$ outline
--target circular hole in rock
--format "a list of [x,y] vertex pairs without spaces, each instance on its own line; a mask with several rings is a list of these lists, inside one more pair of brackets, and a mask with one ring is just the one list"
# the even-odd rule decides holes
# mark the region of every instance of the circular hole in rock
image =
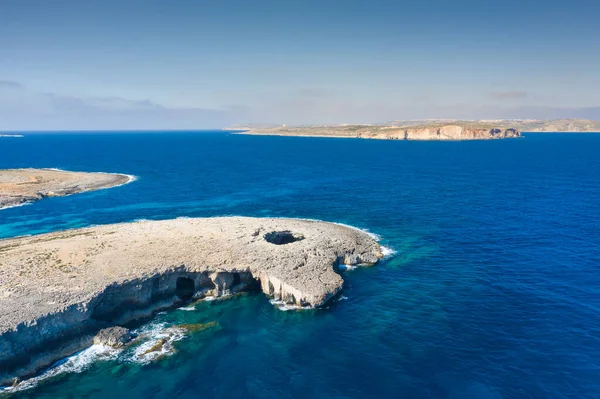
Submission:
[[294,233],[290,231],[274,231],[265,234],[264,239],[268,242],[276,245],[280,245],[287,244],[305,239],[303,235],[298,233]]

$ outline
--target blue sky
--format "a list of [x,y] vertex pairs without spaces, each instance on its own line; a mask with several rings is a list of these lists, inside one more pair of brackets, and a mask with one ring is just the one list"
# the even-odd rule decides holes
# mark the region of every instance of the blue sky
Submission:
[[81,1],[5,0],[0,2],[0,129],[81,129],[212,128],[243,122],[304,123],[365,123],[418,118],[521,118],[600,117],[600,30],[600,1],[585,0],[518,0],[322,1],[223,0],[219,1],[91,0]]

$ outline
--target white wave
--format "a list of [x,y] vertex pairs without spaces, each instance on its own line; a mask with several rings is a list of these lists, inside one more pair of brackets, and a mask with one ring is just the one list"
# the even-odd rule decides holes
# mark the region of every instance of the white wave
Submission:
[[342,295],[338,297],[335,301],[337,302],[341,301],[346,300],[349,298],[347,297]]
[[275,306],[280,310],[282,311],[297,310],[311,310],[312,308],[307,307],[303,307],[299,305],[291,304],[289,304],[283,301],[274,299],[271,299],[269,302]]
[[340,270],[345,271],[350,271],[355,269],[359,266],[355,265],[352,265],[340,264],[339,267]]
[[0,206],[0,210],[6,209],[19,207],[29,205],[30,205],[34,202],[23,202],[23,203],[12,205],[1,207]]
[[185,307],[181,307],[177,309],[179,310],[186,311],[194,311],[196,310],[194,306],[189,306]]
[[16,387],[0,387],[0,392],[13,392],[25,390],[35,387],[39,383],[50,378],[66,373],[80,373],[85,370],[93,363],[99,360],[113,360],[117,357],[121,350],[102,345],[92,345],[92,346],[56,363],[40,375],[35,377],[30,378],[21,382]]
[[123,184],[126,184],[139,180],[139,177],[135,175],[127,174],[123,174],[123,175],[127,176],[129,180],[125,183]]
[[360,228],[355,226],[345,224],[336,222],[331,222],[331,223],[345,227],[355,230],[357,230],[367,234],[368,235],[373,239],[376,241],[380,241],[381,240],[381,236],[375,233],[370,232],[369,230],[364,228]]
[[[119,173],[98,172],[95,173],[102,173],[106,174],[115,175],[127,176],[128,180],[125,182],[121,184],[113,186],[105,187],[100,188],[99,190],[109,189],[126,185],[127,184],[131,183],[139,179],[139,177],[134,175]],[[95,172],[90,172],[93,173]]]
[[[165,327],[165,323],[158,323],[145,326],[137,331],[139,337],[148,339],[140,345],[136,347],[131,356],[123,360],[143,364],[148,364],[160,357],[169,356],[175,353],[174,342],[181,340],[185,337],[185,330],[175,327]],[[164,342],[155,350],[148,352],[152,348],[160,344],[160,340]]]
[[391,248],[386,246],[380,245],[381,251],[383,255],[383,259],[387,259],[393,257],[397,252],[397,251]]

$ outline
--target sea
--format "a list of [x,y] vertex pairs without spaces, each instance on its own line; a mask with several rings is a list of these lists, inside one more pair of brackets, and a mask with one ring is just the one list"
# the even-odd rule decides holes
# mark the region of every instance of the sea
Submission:
[[[319,310],[299,310],[278,305],[260,293],[197,302],[161,313],[135,327],[142,340],[121,352],[94,345],[13,388],[3,388],[0,398],[186,398],[439,398],[443,399],[600,398],[600,134],[526,134],[520,139],[453,142],[423,142],[325,138],[250,136],[220,131],[169,132],[25,133],[25,137],[0,140],[0,168],[28,167],[123,173],[137,176],[133,182],[119,187],[35,202],[24,206],[0,210],[0,239],[116,222],[233,215],[316,219],[350,225],[373,233],[387,249],[387,257],[375,266],[342,271],[345,284],[342,293]],[[209,328],[190,334],[176,326],[188,323],[211,323]],[[164,344],[158,355],[145,353],[162,337]]]

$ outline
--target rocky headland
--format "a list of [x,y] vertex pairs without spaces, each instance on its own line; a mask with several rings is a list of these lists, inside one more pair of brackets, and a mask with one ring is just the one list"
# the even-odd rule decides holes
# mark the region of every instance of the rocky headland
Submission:
[[240,131],[240,134],[321,137],[358,138],[400,140],[480,140],[514,138],[521,137],[521,132],[600,132],[600,121],[580,119],[567,119],[545,120],[520,119],[477,120],[431,119],[429,120],[394,121],[378,124],[347,124],[325,125],[307,125],[291,127],[283,125],[275,126],[271,124],[244,124],[234,125],[226,129]]
[[0,209],[7,207],[15,206],[53,196],[63,196],[122,185],[131,181],[133,177],[128,175],[105,173],[75,172],[52,169],[28,169],[0,169]]
[[429,123],[408,126],[386,125],[328,125],[293,127],[282,126],[275,128],[255,128],[243,132],[241,134],[262,135],[297,136],[320,137],[355,138],[393,140],[418,140],[427,141],[436,140],[440,141],[504,139],[521,137],[520,131],[514,128],[493,125],[471,124],[457,124]]
[[71,354],[91,345],[94,340],[120,346],[128,339],[127,331],[111,328],[151,316],[154,312],[206,296],[224,296],[243,291],[259,291],[286,303],[308,308],[321,306],[342,289],[343,281],[337,271],[339,264],[374,264],[382,257],[381,248],[371,236],[357,229],[325,222],[288,219],[267,219],[236,217],[198,219],[183,218],[164,221],[145,221],[92,227],[17,238],[0,240],[0,385],[10,384],[15,377],[28,376]]

